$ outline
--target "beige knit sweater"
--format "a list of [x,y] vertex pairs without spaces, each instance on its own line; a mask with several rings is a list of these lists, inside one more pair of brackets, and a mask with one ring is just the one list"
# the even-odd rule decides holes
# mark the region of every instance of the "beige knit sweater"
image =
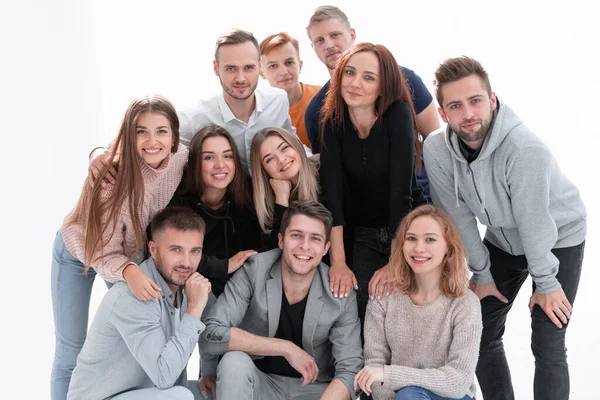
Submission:
[[[140,210],[140,219],[145,229],[155,215],[167,206],[180,182],[185,164],[188,158],[188,148],[180,144],[176,153],[168,156],[157,169],[152,168],[140,158],[138,159],[144,183],[144,196],[142,210]],[[113,283],[123,279],[124,263],[132,256],[136,256],[133,262],[140,262],[141,254],[135,254],[135,234],[131,216],[128,205],[128,198],[126,198],[121,208],[117,222],[113,229],[107,229],[105,236],[106,245],[99,254],[95,255],[96,260],[92,266],[103,279]],[[75,224],[67,225],[67,221],[72,214],[74,210],[66,216],[62,229],[62,235],[66,247],[73,256],[84,262],[84,233],[82,227]],[[101,193],[102,198],[109,198],[112,186],[108,185]]]
[[364,349],[365,365],[384,366],[384,380],[382,385],[376,383],[372,385],[374,400],[383,400],[394,399],[395,392],[406,386],[418,386],[444,397],[461,398],[467,395],[474,398],[476,391],[474,376],[478,356],[482,327],[480,302],[472,291],[468,290],[462,297],[452,298],[441,295],[431,302],[422,306],[415,305],[407,295],[395,292],[379,300],[370,301],[367,308],[364,326],[365,345]]

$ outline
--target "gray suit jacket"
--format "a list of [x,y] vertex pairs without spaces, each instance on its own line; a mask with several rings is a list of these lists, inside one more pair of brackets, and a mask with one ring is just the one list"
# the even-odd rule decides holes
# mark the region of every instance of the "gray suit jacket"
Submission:
[[[282,293],[281,260],[281,249],[275,249],[251,257],[233,276],[228,282],[223,293],[212,308],[205,321],[206,328],[200,338],[201,351],[215,355],[221,355],[227,352],[230,336],[230,327],[237,327],[251,333],[265,337],[274,337],[277,330],[280,316]],[[363,367],[363,358],[360,334],[361,327],[357,309],[356,295],[353,290],[348,298],[334,298],[329,289],[329,267],[322,262],[318,267],[309,291],[303,324],[303,335],[302,344],[303,350],[313,357],[319,369],[317,381],[328,382],[337,377],[347,386],[352,398],[356,398],[353,386],[354,375]],[[204,376],[216,375],[216,371],[208,371],[203,368],[202,372]]]

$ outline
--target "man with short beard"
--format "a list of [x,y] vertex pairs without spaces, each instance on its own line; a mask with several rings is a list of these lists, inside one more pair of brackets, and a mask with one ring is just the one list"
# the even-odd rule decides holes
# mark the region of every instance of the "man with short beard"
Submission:
[[[580,278],[586,235],[586,210],[577,189],[561,171],[547,146],[527,128],[513,110],[500,101],[492,90],[487,72],[476,60],[466,57],[445,60],[436,71],[438,110],[447,127],[445,132],[433,135],[423,144],[434,204],[447,212],[456,224],[468,253],[469,266],[473,273],[470,286],[481,301],[483,328],[478,365],[476,372],[485,400],[515,399],[502,340],[507,315],[524,281],[531,274],[534,291],[529,303],[532,321],[532,348],[535,359],[534,398],[547,400],[556,399],[564,400],[569,398],[569,375],[566,359],[565,336]],[[477,220],[487,227],[483,243],[477,225]]]
[[192,209],[179,207],[169,207],[157,214],[151,223],[153,240],[149,242],[150,257],[138,266],[160,287],[162,298],[144,302],[137,300],[124,281],[116,283],[107,293],[99,306],[73,373],[67,398],[71,400],[83,399],[92,400],[109,398],[117,400],[160,399],[202,399],[195,381],[187,381],[185,368],[201,333],[205,327],[200,318],[206,305],[211,286],[208,280],[195,272],[201,257],[205,223]]
[[346,298],[334,298],[329,288],[328,267],[320,261],[329,249],[332,215],[323,205],[314,201],[298,201],[291,204],[282,219],[278,249],[252,256],[229,280],[223,293],[212,308],[205,320],[207,328],[200,337],[201,351],[216,355],[223,355],[216,371],[202,370],[203,382],[212,381],[212,387],[216,386],[217,399],[328,399],[332,400],[356,398],[352,380],[363,364],[360,330],[355,291]]

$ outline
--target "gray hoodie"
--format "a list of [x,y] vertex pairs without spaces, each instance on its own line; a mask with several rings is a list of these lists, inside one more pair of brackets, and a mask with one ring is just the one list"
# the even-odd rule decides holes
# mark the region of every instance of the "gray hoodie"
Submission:
[[539,294],[551,293],[561,287],[556,277],[560,261],[551,253],[552,249],[574,246],[583,242],[586,234],[586,209],[574,184],[562,174],[548,147],[532,132],[528,129],[514,112],[504,104],[500,104],[494,123],[485,140],[479,156],[469,165],[459,149],[458,137],[448,126],[446,131],[432,135],[424,142],[424,157],[430,181],[432,198],[435,205],[445,210],[452,218],[459,230],[468,254],[470,267],[474,274],[473,279],[477,284],[484,285],[494,282],[490,270],[489,252],[481,240],[476,219],[487,227],[485,238],[495,246],[512,255],[525,255],[528,263],[528,268]]

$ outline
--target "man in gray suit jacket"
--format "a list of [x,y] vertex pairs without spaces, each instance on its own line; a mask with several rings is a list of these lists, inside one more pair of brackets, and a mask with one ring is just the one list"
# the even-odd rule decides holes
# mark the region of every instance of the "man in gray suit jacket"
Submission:
[[353,378],[363,365],[360,329],[355,292],[351,292],[347,298],[334,298],[329,288],[328,266],[320,261],[328,250],[332,219],[329,211],[316,201],[299,201],[292,204],[283,216],[279,238],[279,248],[252,256],[232,277],[206,319],[206,329],[200,337],[201,351],[215,355],[223,355],[216,371],[202,368],[202,382],[216,391],[218,399],[242,399],[252,393],[254,399],[354,399]]

